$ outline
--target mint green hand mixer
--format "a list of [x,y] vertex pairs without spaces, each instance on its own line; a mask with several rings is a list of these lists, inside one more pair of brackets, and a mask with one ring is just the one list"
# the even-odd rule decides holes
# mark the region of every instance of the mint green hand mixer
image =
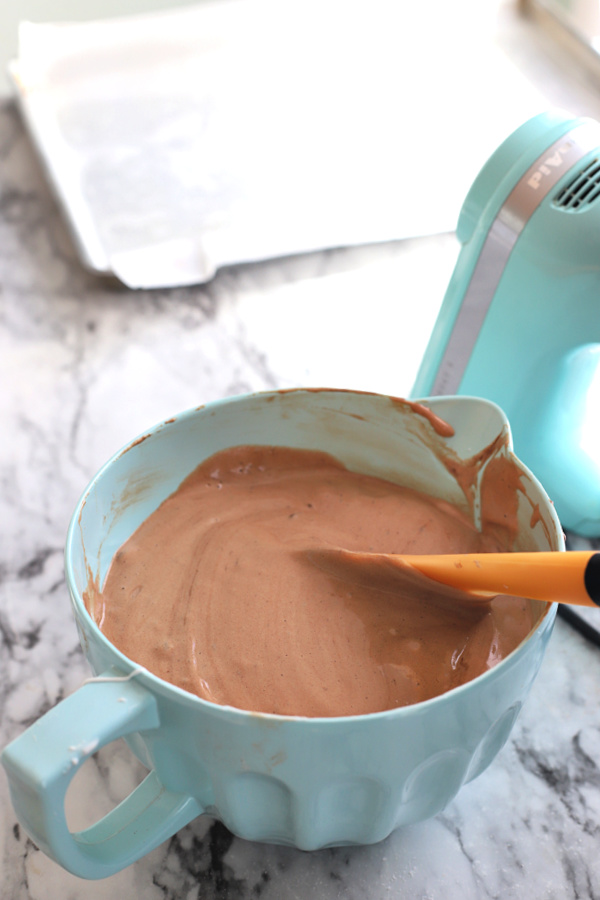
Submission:
[[496,402],[506,413],[512,426],[515,452],[538,477],[552,499],[564,528],[588,537],[600,537],[600,123],[559,112],[547,112],[526,122],[497,149],[478,175],[463,205],[456,232],[462,248],[411,395],[415,397],[455,394],[481,396]]

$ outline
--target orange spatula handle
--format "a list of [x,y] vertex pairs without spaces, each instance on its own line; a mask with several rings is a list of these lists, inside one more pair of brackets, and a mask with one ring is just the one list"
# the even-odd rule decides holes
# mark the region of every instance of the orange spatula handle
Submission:
[[402,556],[403,560],[433,579],[464,590],[521,596],[537,599],[593,607],[600,606],[600,553],[588,551],[547,552],[543,551],[527,553],[494,553],[428,556]]

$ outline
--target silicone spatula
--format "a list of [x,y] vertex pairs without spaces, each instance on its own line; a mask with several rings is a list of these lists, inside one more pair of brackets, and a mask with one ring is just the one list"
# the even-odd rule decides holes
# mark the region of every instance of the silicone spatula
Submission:
[[331,574],[342,577],[346,575],[362,580],[384,569],[389,579],[395,568],[399,577],[414,568],[432,580],[470,594],[475,602],[480,602],[498,595],[511,595],[565,604],[595,607],[600,605],[600,552],[582,551],[556,551],[423,555],[401,555],[352,551],[339,548],[324,548],[308,551],[311,561]]

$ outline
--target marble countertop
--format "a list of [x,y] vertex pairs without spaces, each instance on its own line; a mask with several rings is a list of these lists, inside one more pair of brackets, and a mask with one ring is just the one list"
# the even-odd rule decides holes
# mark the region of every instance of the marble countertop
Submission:
[[[62,551],[70,515],[87,481],[111,454],[148,426],[199,403],[253,390],[304,385],[347,387],[407,394],[459,250],[453,235],[321,253],[223,270],[206,287],[136,293],[82,270],[14,107],[7,100],[0,108],[0,405],[3,435],[0,444],[0,747],[6,744],[55,703],[76,689],[89,673],[79,645],[64,580]],[[381,900],[391,897],[437,900],[485,898],[600,898],[600,719],[600,651],[559,619],[542,669],[510,739],[493,764],[436,819],[398,831],[378,846],[307,853],[234,839],[221,824],[203,816],[135,865],[103,882],[85,882],[66,873],[37,850],[15,821],[4,773],[0,772],[0,897],[15,900],[135,897],[143,900],[279,900],[314,897],[324,900]],[[68,797],[69,819],[75,827],[127,794],[140,772],[124,743],[102,749],[80,772]],[[573,111],[594,114],[599,98],[576,85],[571,95]],[[537,72],[548,71],[543,57]]]

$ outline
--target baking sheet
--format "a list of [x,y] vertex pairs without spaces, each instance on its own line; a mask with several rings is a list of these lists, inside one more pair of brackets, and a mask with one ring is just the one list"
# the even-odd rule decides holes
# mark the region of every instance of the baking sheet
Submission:
[[133,289],[207,282],[220,266],[327,248],[453,231],[465,194],[483,162],[513,129],[545,106],[542,99],[494,45],[493,7],[475,0],[405,5],[393,0],[280,2],[276,0],[219,0],[159,13],[86,23],[20,24],[19,56],[8,68],[20,107],[85,264],[98,273],[112,273]]

